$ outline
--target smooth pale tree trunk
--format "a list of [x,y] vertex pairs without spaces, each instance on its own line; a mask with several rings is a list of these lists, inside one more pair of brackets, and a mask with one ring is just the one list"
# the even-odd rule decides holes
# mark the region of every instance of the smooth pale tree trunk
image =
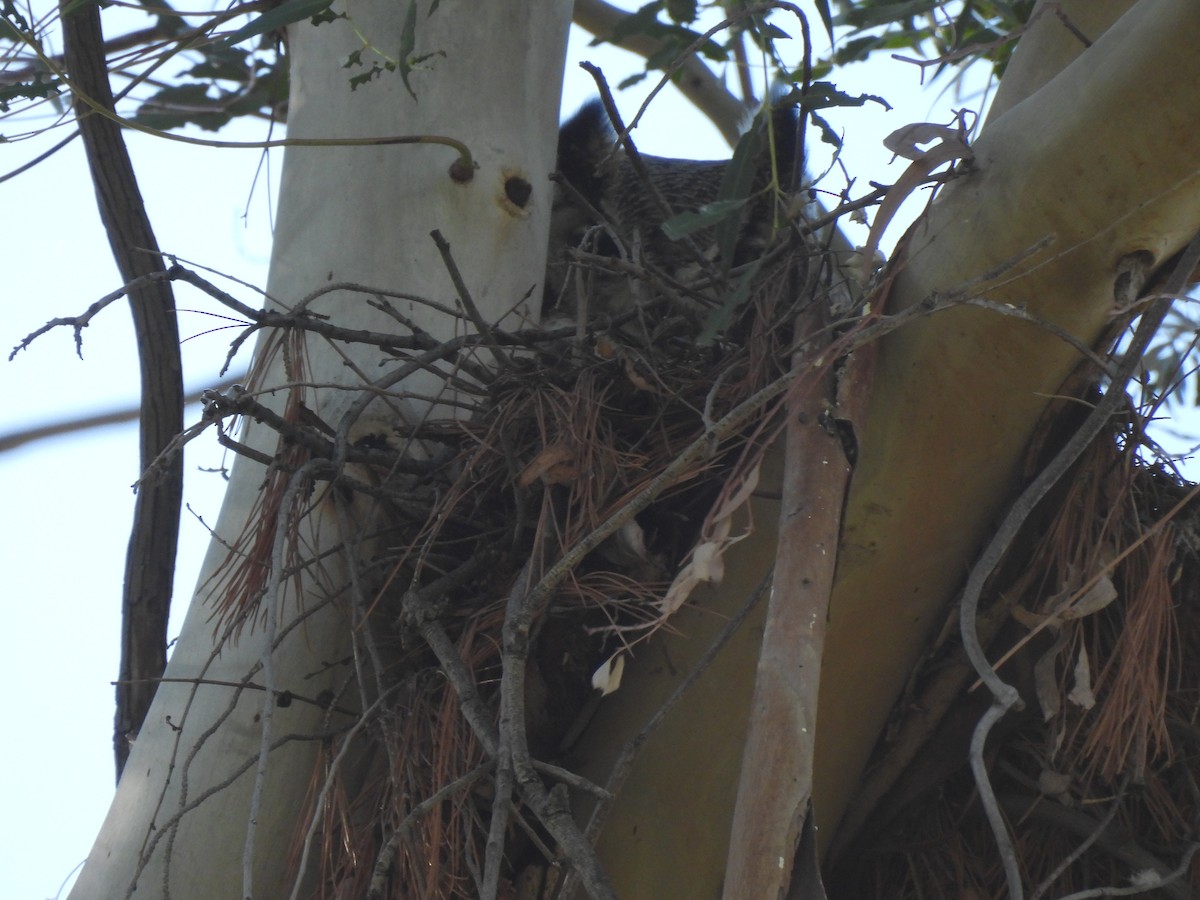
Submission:
[[[1037,420],[1081,357],[1078,351],[1040,326],[984,309],[959,308],[935,314],[884,339],[847,511],[822,677],[814,797],[819,821],[836,826],[896,697],[1019,481],[1022,457]],[[1200,230],[1200,128],[1200,60],[1191,37],[1200,32],[1200,5],[1190,0],[1143,0],[1046,85],[988,125],[975,146],[976,172],[948,186],[926,220],[913,227],[888,309],[897,311],[939,295],[944,296],[996,269],[1000,275],[968,289],[967,295],[1017,307],[1091,345],[1111,323],[1119,263],[1140,252],[1161,266]],[[1046,236],[1053,243],[1014,266],[1010,263]]]
[[[884,338],[865,423],[858,423],[859,456],[849,495],[820,679],[813,794],[820,846],[827,847],[895,700],[1017,483],[1021,456],[1039,415],[1081,355],[1039,327],[980,308],[936,312]],[[1019,307],[1091,344],[1109,323],[1119,259],[1142,250],[1162,264],[1200,229],[1200,128],[1200,57],[1193,44],[1200,27],[1200,5],[1192,0],[1142,0],[1054,78],[1028,57],[1038,89],[990,122],[975,147],[975,171],[946,187],[931,213],[911,230],[887,304],[889,313],[956,292]],[[750,621],[646,743],[607,822],[599,849],[622,898],[744,896],[767,896],[743,885],[723,884],[725,856],[756,662],[755,621]],[[731,550],[722,587],[696,595],[696,609],[675,620],[679,634],[658,636],[642,648],[578,749],[593,777],[607,771],[609,762],[695,664],[722,615],[731,615],[760,583],[773,558],[770,502],[760,501],[757,534]],[[1052,244],[1016,265],[1011,262],[1049,235]],[[809,548],[783,546],[778,553],[805,553]],[[1024,67],[1019,47],[1009,72]],[[764,474],[764,493],[777,483]],[[1003,274],[970,284],[995,269]]]
[[[351,92],[346,59],[358,49],[368,67],[375,58],[363,41],[389,55],[400,51],[407,4],[369,0],[344,8],[351,20],[289,28],[292,71],[289,138],[341,138],[443,133],[465,142],[478,165],[471,180],[461,184],[447,174],[456,153],[443,145],[287,148],[268,289],[274,302],[287,307],[333,282],[351,282],[404,291],[453,305],[456,295],[429,234],[435,227],[444,234],[483,317],[496,321],[522,303],[544,269],[554,148],[570,3],[488,3],[442,0],[434,12],[423,2],[415,19],[415,56],[430,54],[408,74],[415,99],[393,72]],[[358,687],[345,690],[350,642],[344,587],[348,569],[335,552],[324,559],[318,574],[305,575],[300,598],[289,589],[276,597],[270,672],[254,670],[264,659],[268,630],[263,621],[223,644],[214,641],[214,614],[224,596],[214,575],[228,570],[227,549],[214,541],[169,666],[136,742],[108,816],[71,896],[79,900],[128,896],[185,898],[287,897],[293,888],[288,858],[319,745],[310,736],[347,721],[305,702],[273,707],[264,692],[229,687],[246,679],[309,698],[335,690],[341,705],[356,703]],[[307,382],[352,387],[380,376],[381,352],[306,339]],[[265,469],[238,458],[216,529],[220,540],[234,542],[253,517]],[[349,433],[382,432],[426,414],[438,382],[430,375],[405,386],[408,398],[375,405]],[[397,322],[367,305],[368,295],[339,290],[315,300],[309,308],[346,327],[398,332]],[[338,526],[357,515],[335,515],[332,502],[319,502],[300,532],[306,556],[337,546],[343,537]],[[360,391],[320,389],[306,391],[304,402],[326,422],[337,425]],[[250,854],[245,850],[266,712],[270,712],[272,744],[293,736],[268,755]],[[416,304],[400,309],[436,336],[451,337],[455,322]],[[268,455],[276,451],[275,433],[251,423],[240,438]],[[282,388],[287,381],[280,352],[264,363],[262,386]],[[506,196],[505,181],[517,176],[533,188],[523,209]],[[357,524],[369,525],[368,511],[358,510]],[[281,405],[284,390],[262,400]]]

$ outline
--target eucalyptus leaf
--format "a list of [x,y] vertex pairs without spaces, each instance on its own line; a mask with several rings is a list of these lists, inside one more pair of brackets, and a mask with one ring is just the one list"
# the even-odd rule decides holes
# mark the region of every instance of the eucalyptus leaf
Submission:
[[333,0],[286,0],[282,4],[260,15],[224,39],[224,46],[231,46],[247,39],[320,14],[331,6]]
[[719,200],[703,205],[696,210],[675,215],[662,224],[661,229],[669,239],[676,240],[705,229],[712,227],[725,220],[744,206],[746,202],[744,198],[740,200]]

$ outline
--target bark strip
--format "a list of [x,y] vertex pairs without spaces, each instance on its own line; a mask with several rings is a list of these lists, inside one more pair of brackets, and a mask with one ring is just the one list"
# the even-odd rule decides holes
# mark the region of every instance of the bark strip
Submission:
[[[841,518],[850,468],[836,430],[824,427],[834,392],[834,375],[828,369],[813,381],[805,378],[789,398],[783,495],[774,585],[770,595],[735,808],[724,888],[725,898],[781,898],[788,895],[805,823],[810,814],[819,681],[829,600],[833,587]],[[798,327],[818,333],[821,318],[816,302]],[[814,885],[805,900],[823,897],[816,872],[804,871],[804,881]],[[799,369],[821,350],[811,347],[797,355],[794,366]]]

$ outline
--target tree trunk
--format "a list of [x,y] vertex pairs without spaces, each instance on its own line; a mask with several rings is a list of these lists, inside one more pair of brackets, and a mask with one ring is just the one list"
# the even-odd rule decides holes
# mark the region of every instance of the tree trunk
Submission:
[[[975,145],[975,171],[948,186],[928,216],[911,229],[887,311],[896,312],[931,298],[977,297],[1021,310],[1091,346],[1111,321],[1119,262],[1132,253],[1146,253],[1159,266],[1185,246],[1200,226],[1200,181],[1195,172],[1200,132],[1189,124],[1200,111],[1200,62],[1188,37],[1200,27],[1200,6],[1186,0],[1140,3],[1046,86],[989,124]],[[958,308],[932,314],[884,339],[848,506],[822,679],[815,800],[819,821],[835,827],[895,699],[1015,486],[1027,442],[1046,405],[1081,358],[1079,351],[1038,324],[1002,316],[993,309]],[[1012,263],[1046,236],[1053,242],[1032,256]]]
[[[292,69],[289,138],[349,138],[425,134],[451,135],[469,146],[477,167],[468,181],[449,176],[456,152],[439,144],[287,148],[268,291],[274,306],[292,309],[307,296],[334,283],[350,282],[406,292],[452,305],[456,294],[429,233],[440,229],[483,316],[493,322],[520,305],[544,270],[557,113],[570,7],[569,3],[425,4],[408,25],[416,43],[405,62],[424,56],[406,75],[412,95],[395,71],[351,90],[347,58],[359,50],[365,64],[404,45],[405,5],[379,2],[351,6],[348,21],[290,27]],[[325,705],[353,709],[371,696],[369,685],[353,685],[349,670],[351,609],[344,560],[329,551],[370,531],[371,509],[343,509],[325,481],[314,484],[312,509],[291,542],[262,517],[264,466],[238,458],[203,573],[162,684],[134,746],[114,802],[71,897],[287,897],[295,878],[293,849],[322,734],[348,720]],[[428,413],[435,378],[421,373],[406,385],[407,399],[376,402],[363,414],[348,414],[365,381],[376,380],[381,354],[359,345],[333,345],[313,336],[281,353],[278,334],[262,335],[255,355],[261,401],[294,414],[298,400],[351,443],[367,435],[391,436]],[[267,593],[241,599],[254,607],[254,624],[214,640],[231,594],[229,550],[254,523],[266,528],[258,562],[272,564],[268,578],[252,571]],[[372,294],[338,289],[313,300],[307,307],[345,327],[398,332],[395,319],[367,305]],[[401,311],[438,338],[450,337],[456,321],[415,304]],[[268,456],[276,453],[277,435],[250,422],[238,439]],[[283,571],[289,544],[306,559],[328,555],[295,580]],[[307,495],[305,481],[283,478],[302,503]],[[530,186],[527,196],[511,189],[515,178]],[[246,683],[270,690],[236,688]]]
[[[1078,350],[1033,322],[1000,314],[1018,309],[1089,344],[1108,322],[1119,262],[1135,252],[1163,263],[1200,225],[1199,133],[1200,59],[1191,47],[1200,22],[1195,0],[1143,0],[1058,75],[1035,71],[1006,112],[993,118],[974,149],[975,163],[948,187],[898,251],[888,315],[928,302],[939,308],[884,338],[865,422],[856,422],[859,454],[847,506],[822,662],[813,792],[822,845],[840,820],[888,712],[1016,481],[1018,460],[1047,399],[1080,358]],[[511,3],[461,7],[449,0],[406,23],[398,3],[351,7],[352,22],[295,26],[290,138],[445,134],[466,142],[479,166],[466,182],[447,174],[455,153],[440,145],[288,149],[269,289],[274,304],[292,309],[319,288],[350,282],[406,292],[449,304],[457,296],[428,236],[440,229],[484,318],[494,320],[525,302],[544,270],[552,141],[569,7]],[[317,481],[301,535],[276,534],[259,506],[265,468],[239,458],[195,600],[160,690],[134,747],[112,809],[72,897],[141,897],[288,896],[296,877],[292,849],[323,734],[374,699],[370,685],[353,679],[349,571],[335,549],[369,535],[374,517],[366,505],[351,509]],[[598,848],[622,898],[720,895],[763,625],[762,603],[642,750],[602,832]],[[576,751],[584,774],[601,783],[621,749],[696,664],[728,616],[736,613],[781,556],[810,549],[778,544],[782,459],[775,453],[752,504],[759,531],[727,553],[725,585],[698,592],[665,632],[638,648],[619,691],[606,699]],[[438,377],[418,371],[399,396],[354,410],[382,355],[356,345],[333,347],[315,336],[283,353],[270,335],[260,340],[257,389],[288,414],[315,414],[348,443],[393,439],[428,413],[432,402],[453,409]],[[243,598],[256,626],[214,642],[214,624],[230,597],[228,549],[255,522],[265,528],[258,552],[271,577],[250,571],[267,593]],[[396,320],[366,304],[371,295],[341,287],[305,305],[345,327],[396,331]],[[405,46],[406,27],[416,33],[400,69],[349,91],[347,57]],[[398,310],[439,339],[449,337],[455,320],[411,303]],[[297,580],[283,580],[288,545],[322,562]],[[250,424],[241,439],[269,457],[277,451],[274,431]],[[273,488],[308,503],[307,483],[284,473]],[[286,693],[328,703],[281,702]]]
[[[945,188],[928,216],[914,226],[892,262],[900,272],[885,303],[890,314],[929,300],[955,306],[978,297],[1000,306],[937,311],[883,338],[847,507],[824,652],[817,722],[814,801],[819,843],[826,849],[892,706],[1017,481],[1019,462],[1035,422],[1081,354],[1040,325],[1000,315],[1008,303],[1090,345],[1110,320],[1118,261],[1142,250],[1160,264],[1181,249],[1200,226],[1199,131],[1191,125],[1200,111],[1200,61],[1191,42],[1200,25],[1200,7],[1190,0],[1139,3],[1055,78],[1033,77],[1043,87],[990,123],[974,148],[975,167]],[[648,740],[609,816],[599,847],[622,897],[718,896],[723,888],[724,860],[758,651],[758,619],[749,621]],[[716,620],[737,610],[770,567],[776,536],[770,506],[780,482],[763,475],[755,535],[730,550],[723,586],[694,596],[695,608],[674,620],[678,634],[660,634],[642,649],[578,750],[599,773],[700,657],[719,627]],[[1048,236],[1053,242],[1026,259],[1021,256]],[[1038,63],[1017,53],[1011,70]]]

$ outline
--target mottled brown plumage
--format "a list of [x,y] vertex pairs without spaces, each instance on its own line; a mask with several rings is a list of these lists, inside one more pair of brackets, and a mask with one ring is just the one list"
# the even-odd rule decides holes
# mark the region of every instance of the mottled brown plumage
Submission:
[[[564,183],[556,188],[546,283],[545,307],[546,313],[574,313],[582,303],[588,315],[621,313],[656,293],[629,275],[604,272],[601,265],[574,270],[567,251],[574,249],[628,263],[669,281],[688,286],[702,279],[710,282],[761,253],[774,233],[776,219],[770,154],[764,144],[754,156],[755,172],[747,202],[735,214],[736,244],[732,259],[720,259],[714,226],[675,241],[669,238],[660,227],[672,216],[694,212],[718,198],[730,162],[677,159],[641,155],[645,176],[639,173],[623,149],[614,149],[615,135],[601,104],[592,101],[561,127],[558,148],[558,169]],[[776,114],[774,131],[781,184],[789,184],[794,167],[795,119],[790,110]],[[688,302],[693,308],[705,306],[705,294],[690,293]],[[584,279],[573,277],[572,271],[582,272]]]

